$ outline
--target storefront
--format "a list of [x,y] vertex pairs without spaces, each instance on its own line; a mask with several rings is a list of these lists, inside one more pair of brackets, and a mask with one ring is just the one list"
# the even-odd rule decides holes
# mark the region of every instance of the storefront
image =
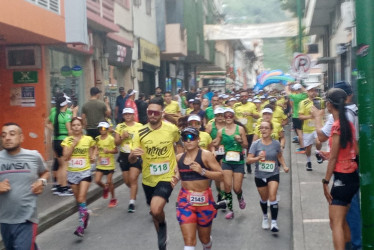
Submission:
[[151,43],[145,40],[140,38],[139,40],[140,62],[141,60],[140,66],[138,70],[141,71],[140,77],[138,78],[139,84],[139,92],[143,92],[147,95],[153,94],[156,86],[156,81],[158,81],[157,76],[157,72],[160,66],[160,51],[157,45]]

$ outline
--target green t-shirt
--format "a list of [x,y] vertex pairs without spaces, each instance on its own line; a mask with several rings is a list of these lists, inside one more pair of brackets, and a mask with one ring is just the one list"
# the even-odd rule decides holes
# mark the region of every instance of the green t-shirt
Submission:
[[292,94],[289,96],[291,101],[293,102],[293,112],[292,117],[294,118],[298,118],[299,106],[299,104],[300,102],[308,97],[306,93],[300,93],[296,94]]
[[[66,125],[66,123],[71,122],[72,117],[72,113],[71,110],[68,109],[64,112],[60,112],[59,117],[58,115],[59,130],[56,137],[56,133],[55,132],[54,140],[64,140],[68,135],[68,131]],[[55,106],[54,108],[52,108],[49,116],[49,120],[53,125],[54,127],[55,122],[56,110]]]
[[186,109],[189,107],[185,104],[186,98],[185,96],[181,96],[181,107],[182,109]]
[[208,121],[214,118],[215,117],[213,107],[207,107],[205,111],[206,117]]
[[98,123],[102,121],[105,121],[105,114],[107,109],[105,104],[104,102],[100,100],[92,99],[85,103],[82,108],[82,114],[86,114],[87,125],[87,129],[97,129]]

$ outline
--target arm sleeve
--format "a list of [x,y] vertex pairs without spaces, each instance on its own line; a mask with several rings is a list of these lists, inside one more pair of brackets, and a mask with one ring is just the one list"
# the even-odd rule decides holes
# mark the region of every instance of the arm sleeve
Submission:
[[329,137],[331,133],[332,126],[334,121],[332,115],[330,114],[326,122],[321,130],[326,137]]

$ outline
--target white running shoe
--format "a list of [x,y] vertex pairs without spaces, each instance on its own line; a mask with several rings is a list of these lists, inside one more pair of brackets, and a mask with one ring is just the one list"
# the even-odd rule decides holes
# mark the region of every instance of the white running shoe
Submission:
[[262,224],[262,228],[265,230],[268,230],[269,228],[269,220],[267,216],[263,216]]
[[274,232],[279,232],[279,227],[278,229],[277,221],[272,220],[271,225],[271,231]]

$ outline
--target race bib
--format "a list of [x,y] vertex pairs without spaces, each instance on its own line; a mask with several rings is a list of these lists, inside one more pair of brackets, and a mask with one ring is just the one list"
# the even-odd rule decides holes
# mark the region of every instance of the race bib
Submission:
[[151,175],[160,175],[168,173],[170,170],[170,163],[168,162],[165,162],[161,163],[151,163],[150,166],[150,171]]
[[275,161],[259,161],[259,171],[266,172],[274,172],[275,166]]
[[224,155],[225,154],[224,147],[223,145],[219,145],[217,152],[216,150],[216,155]]
[[125,153],[131,153],[131,149],[129,144],[124,144],[122,147],[122,152]]
[[190,194],[189,192],[188,199],[189,203],[193,206],[204,206],[209,204],[208,192],[192,192]]
[[240,152],[232,151],[228,151],[226,154],[225,160],[228,161],[233,161],[237,162],[240,161]]
[[86,167],[86,159],[84,158],[74,158],[70,160],[69,166],[72,168],[82,168]]
[[100,162],[99,160],[100,164],[101,165],[109,165],[110,161],[110,158],[108,157],[104,157],[100,158]]
[[241,124],[246,125],[248,121],[246,118],[241,118],[237,120],[241,123]]

